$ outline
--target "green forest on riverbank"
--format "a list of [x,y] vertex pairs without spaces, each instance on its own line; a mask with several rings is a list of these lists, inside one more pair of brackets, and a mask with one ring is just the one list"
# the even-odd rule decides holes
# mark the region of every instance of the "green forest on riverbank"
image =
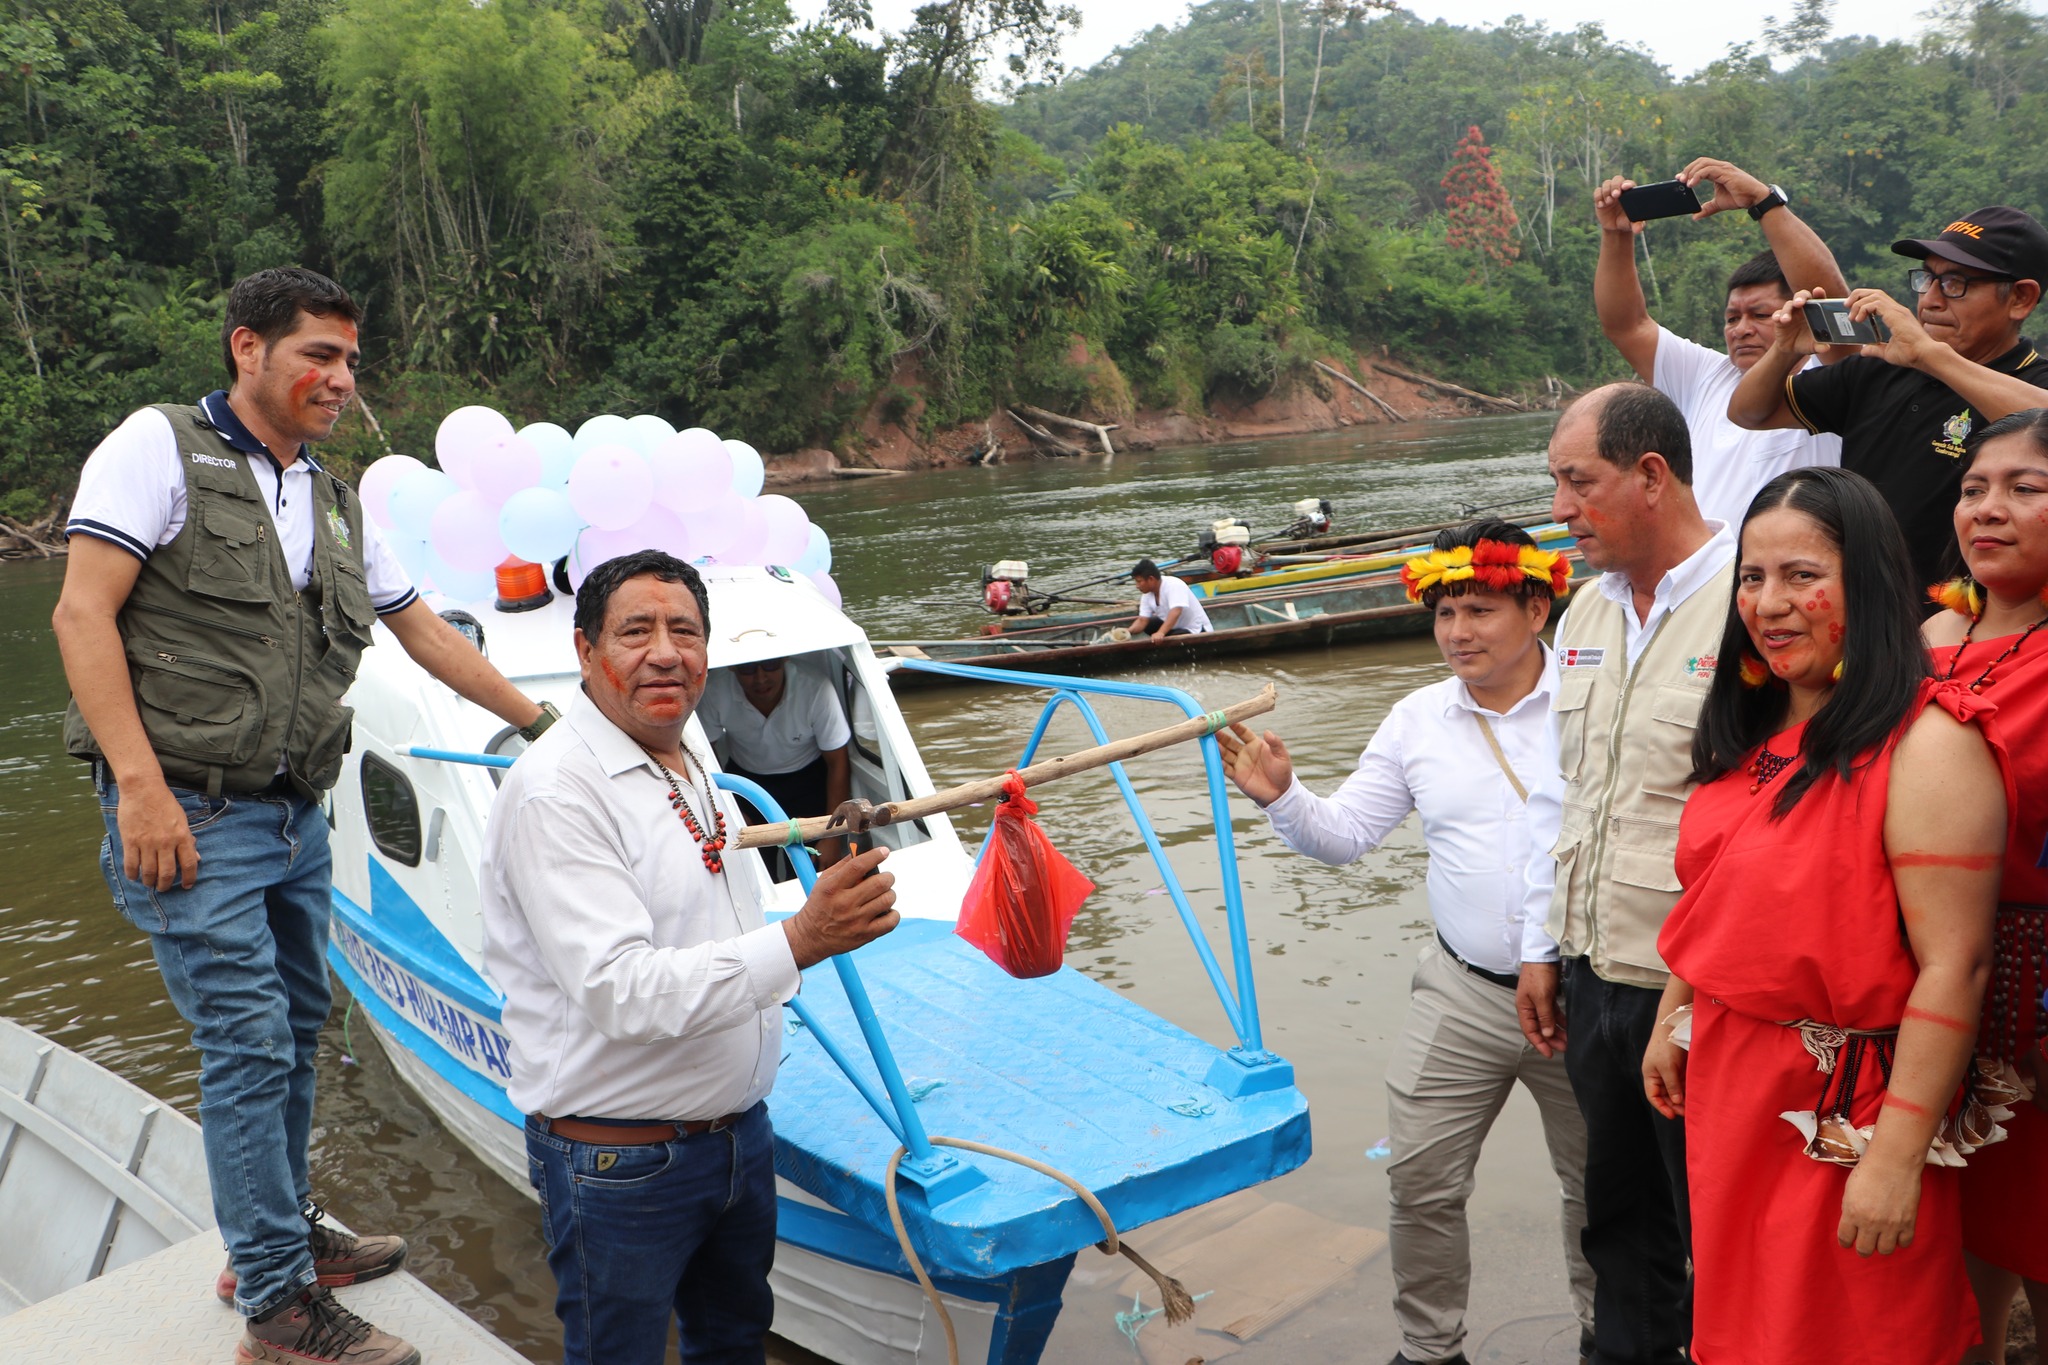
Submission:
[[[439,415],[468,400],[570,425],[597,411],[653,411],[776,450],[840,442],[875,403],[944,426],[1020,399],[1060,411],[1158,406],[1196,410],[1300,380],[1315,357],[1377,346],[1478,388],[1515,390],[1618,373],[1591,315],[1591,186],[1612,173],[1663,179],[1695,155],[1720,155],[1785,188],[1837,251],[1850,281],[1903,290],[1903,265],[1885,247],[1985,203],[2048,205],[2048,23],[2008,0],[1946,0],[1916,42],[1881,44],[1833,30],[1827,0],[1788,0],[1786,19],[1683,79],[1591,27],[1563,34],[1524,21],[1466,30],[1347,0],[1205,0],[1182,28],[1155,30],[1086,73],[1058,72],[1057,41],[1075,14],[1050,0],[938,0],[902,35],[877,35],[862,0],[832,0],[819,23],[797,24],[780,0],[20,0],[0,25],[0,512],[30,518],[67,490],[97,437],[137,404],[191,399],[220,382],[219,322],[224,286],[255,267],[302,262],[336,275],[370,306],[361,391],[383,434],[352,412],[329,448],[345,462],[428,448]],[[1643,259],[1655,313],[1676,331],[1717,340],[1722,277],[1761,243],[1745,218],[1656,225]]]

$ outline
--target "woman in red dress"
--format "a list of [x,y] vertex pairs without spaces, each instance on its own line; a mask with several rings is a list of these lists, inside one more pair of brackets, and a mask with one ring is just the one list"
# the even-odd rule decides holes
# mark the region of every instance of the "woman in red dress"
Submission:
[[2048,1111],[2048,1056],[2042,1052],[2048,1019],[2042,1008],[2044,950],[2048,950],[2048,805],[2048,559],[2048,410],[2036,409],[2005,418],[1982,431],[1968,455],[1954,522],[1968,576],[1940,590],[1937,599],[1950,608],[1925,624],[1937,676],[1963,683],[1998,708],[1987,730],[2008,756],[2018,794],[1996,917],[1994,970],[1977,1046],[1979,1070],[2011,1087],[2005,1140],[1972,1158],[1962,1176],[1964,1237],[1982,1315],[1983,1346],[1968,1359],[2002,1365],[2010,1305],[2023,1282],[2038,1323],[2048,1323]]
[[1742,528],[1734,596],[1717,672],[1695,734],[1695,790],[1683,815],[1676,868],[1685,890],[1658,943],[1673,974],[1643,1070],[1652,1105],[1686,1119],[1695,1275],[1693,1360],[1703,1365],[1775,1365],[1818,1357],[1870,1365],[1952,1365],[1978,1336],[1975,1306],[1962,1264],[1958,1146],[1946,1122],[1968,1066],[1991,952],[1991,924],[2006,824],[2005,786],[1994,753],[1972,721],[1987,706],[1961,687],[1930,680],[1904,542],[1888,509],[1868,482],[1843,470],[1814,467],[1779,476],[1756,495]]

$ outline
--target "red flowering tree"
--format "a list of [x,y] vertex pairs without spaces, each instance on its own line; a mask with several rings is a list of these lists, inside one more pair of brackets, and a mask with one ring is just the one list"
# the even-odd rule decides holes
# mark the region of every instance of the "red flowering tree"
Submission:
[[1440,183],[1446,194],[1448,224],[1447,241],[1453,249],[1473,251],[1479,260],[1478,274],[1484,279],[1492,266],[1503,266],[1519,255],[1514,235],[1518,222],[1510,199],[1491,160],[1491,149],[1484,141],[1479,127],[1473,124],[1458,143],[1451,166]]

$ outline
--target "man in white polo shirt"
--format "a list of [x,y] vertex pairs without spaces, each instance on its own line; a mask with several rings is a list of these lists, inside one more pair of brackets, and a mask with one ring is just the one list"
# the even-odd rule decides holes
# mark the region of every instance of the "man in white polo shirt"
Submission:
[[1392,1265],[1403,1345],[1394,1365],[1461,1364],[1471,1267],[1465,1209],[1483,1139],[1518,1080],[1536,1098],[1561,1191],[1564,1250],[1584,1349],[1592,1323],[1593,1276],[1579,1249],[1586,1132],[1561,1057],[1543,1055],[1523,1038],[1516,1016],[1516,974],[1523,951],[1524,874],[1533,853],[1526,804],[1531,790],[1562,789],[1548,715],[1557,673],[1540,635],[1569,573],[1561,555],[1539,549],[1521,527],[1485,520],[1438,536],[1431,550],[1403,568],[1409,596],[1432,610],[1436,640],[1454,675],[1397,701],[1337,794],[1324,799],[1296,780],[1285,746],[1273,731],[1256,737],[1243,725],[1217,735],[1237,787],[1263,807],[1288,846],[1333,866],[1350,863],[1379,845],[1413,810],[1420,812],[1428,855],[1428,898],[1437,933],[1415,968],[1410,1007],[1387,1073]]
[[1138,611],[1129,628],[1133,633],[1144,632],[1156,643],[1173,634],[1196,634],[1208,632],[1212,627],[1199,599],[1186,582],[1177,576],[1163,575],[1155,562],[1148,558],[1138,562],[1132,572],[1133,581],[1141,593]]
[[[788,816],[802,818],[829,814],[851,795],[850,728],[830,680],[808,661],[776,658],[748,662],[712,673],[696,715],[728,772],[754,780],[772,794]],[[818,861],[829,866],[845,854],[844,838],[821,841]],[[778,852],[769,861],[780,881],[787,864]]]
[[1772,478],[1792,468],[1841,463],[1841,437],[1796,430],[1750,431],[1729,420],[1728,406],[1737,384],[1775,342],[1772,316],[1797,289],[1813,289],[1839,299],[1848,288],[1831,253],[1818,235],[1793,212],[1783,191],[1720,159],[1698,158],[1678,176],[1689,184],[1710,180],[1715,192],[1694,221],[1740,208],[1759,225],[1769,248],[1737,268],[1727,280],[1723,327],[1725,354],[1681,337],[1658,324],[1648,311],[1635,265],[1636,239],[1648,225],[1630,220],[1620,206],[1620,194],[1636,184],[1625,177],[1611,177],[1595,191],[1595,216],[1602,233],[1594,286],[1595,307],[1606,336],[1641,379],[1670,397],[1683,413],[1692,436],[1694,496],[1702,516],[1738,526],[1754,493]]

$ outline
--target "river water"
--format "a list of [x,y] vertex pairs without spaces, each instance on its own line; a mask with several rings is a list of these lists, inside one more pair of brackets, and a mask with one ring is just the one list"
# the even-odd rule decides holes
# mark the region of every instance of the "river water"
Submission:
[[[1382,427],[1300,438],[844,482],[797,494],[831,538],[848,610],[875,638],[954,636],[979,626],[979,566],[997,558],[1028,558],[1036,583],[1069,583],[1187,552],[1212,518],[1239,515],[1258,533],[1282,527],[1296,498],[1328,497],[1347,529],[1451,520],[1473,505],[1542,501],[1548,417],[1516,417]],[[0,1009],[192,1113],[197,1069],[185,1027],[165,1000],[145,941],[113,912],[95,866],[100,824],[85,770],[62,755],[59,729],[66,693],[48,624],[61,564],[0,566],[0,650],[9,694],[0,727]],[[1292,1059],[1312,1107],[1315,1158],[1260,1192],[1338,1222],[1385,1229],[1384,1079],[1416,952],[1428,938],[1422,840],[1413,820],[1350,868],[1329,869],[1284,849],[1248,801],[1232,804],[1268,1047]],[[350,1224],[407,1234],[421,1277],[533,1360],[560,1359],[550,1278],[540,1257],[536,1206],[473,1159],[401,1084],[339,997],[321,1062],[314,1188]],[[1099,887],[1075,922],[1067,962],[1219,1045],[1231,1040],[1184,932],[1109,780],[1079,778],[1043,792],[1041,824]],[[1485,1150],[1471,1212],[1475,1273],[1467,1351],[1475,1365],[1572,1359],[1555,1199],[1533,1106],[1517,1091]],[[1217,707],[1277,684],[1280,708],[1266,722],[1286,738],[1304,781],[1326,793],[1339,783],[1394,700],[1444,672],[1428,638],[1165,667],[1128,676],[1181,687]],[[1041,701],[1020,688],[912,692],[902,704],[935,782],[944,786],[1009,765],[1027,736]],[[1239,1349],[1242,1359],[1307,1365],[1387,1358],[1396,1347],[1385,1256]],[[1196,906],[1221,905],[1198,761],[1189,745],[1129,765]],[[1140,1358],[1115,1325],[1117,1275],[1084,1252],[1047,1361],[1122,1362]],[[1112,701],[1099,707],[1112,733],[1131,733],[1169,720],[1159,708]],[[1061,720],[1047,739],[1047,754],[1092,743],[1076,722]],[[1219,952],[1227,955],[1220,911],[1204,914]],[[810,1362],[795,1348],[778,1348],[778,1361]]]

